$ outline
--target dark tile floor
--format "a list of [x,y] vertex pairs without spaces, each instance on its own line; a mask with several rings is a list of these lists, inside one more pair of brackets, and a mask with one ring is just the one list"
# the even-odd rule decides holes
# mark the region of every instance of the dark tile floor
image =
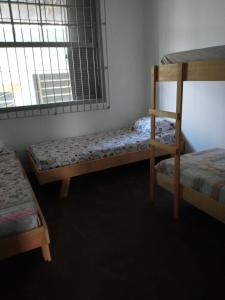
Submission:
[[143,162],[73,179],[69,198],[62,201],[57,198],[59,187],[58,183],[39,187],[34,178],[30,178],[48,224],[51,240],[51,249],[53,261],[49,263],[43,262],[40,250],[36,250],[0,262],[0,299],[75,299],[80,300],[103,299],[225,299],[225,226],[185,203],[182,204],[181,212],[182,218],[178,223],[171,218],[171,203],[172,197],[165,191],[158,189],[158,202],[151,206],[148,201],[149,187],[148,183],[149,179],[148,166],[147,162]]

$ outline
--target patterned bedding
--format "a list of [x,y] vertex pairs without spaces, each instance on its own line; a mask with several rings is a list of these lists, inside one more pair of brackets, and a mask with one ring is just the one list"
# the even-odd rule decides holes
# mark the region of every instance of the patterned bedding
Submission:
[[30,185],[27,179],[24,175],[23,170],[18,159],[12,151],[7,151],[9,152],[3,154],[2,155],[0,151],[0,237],[4,237],[8,236],[23,232],[34,228],[39,226],[40,224],[39,218],[37,214],[37,208]]
[[[225,149],[214,148],[206,151],[195,152],[190,154],[183,155],[181,158],[181,183],[186,186],[190,187],[199,192],[206,194],[217,201],[225,203]],[[156,170],[168,176],[172,176],[174,169],[174,159],[168,159],[162,161],[156,165]]]
[[[129,152],[145,150],[149,148],[150,132],[150,121],[149,117],[138,119],[133,126],[123,129],[76,137],[39,143],[30,146],[29,150],[40,171],[44,170],[92,160],[124,154]],[[156,139],[162,143],[174,143],[175,136],[175,132],[173,123],[163,120],[161,121],[157,120]]]

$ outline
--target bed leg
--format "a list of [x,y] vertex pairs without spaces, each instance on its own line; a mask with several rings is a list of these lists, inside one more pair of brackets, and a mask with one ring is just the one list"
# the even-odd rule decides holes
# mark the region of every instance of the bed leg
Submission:
[[174,192],[173,209],[173,215],[175,219],[179,219],[180,201],[181,192],[180,189],[181,188],[180,183],[180,156],[178,155],[176,155],[174,159],[175,159],[175,168],[174,185]]
[[179,205],[180,199],[178,195],[177,196],[175,192],[174,198],[173,213],[174,219],[178,220],[179,218]]
[[150,201],[152,204],[155,200],[156,192],[156,179],[155,164],[154,149],[151,149],[151,153],[150,166]]
[[42,248],[42,252],[43,258],[44,260],[50,262],[52,260],[51,257],[49,246],[48,244],[44,245],[40,248]]
[[68,196],[70,183],[70,178],[67,178],[63,180],[61,184],[60,194],[60,198],[66,198]]
[[[156,195],[155,182],[155,178],[151,178],[150,181],[151,181],[150,184],[150,202],[153,203],[155,202]],[[151,172],[151,177],[155,177],[155,172],[153,172],[155,171]]]

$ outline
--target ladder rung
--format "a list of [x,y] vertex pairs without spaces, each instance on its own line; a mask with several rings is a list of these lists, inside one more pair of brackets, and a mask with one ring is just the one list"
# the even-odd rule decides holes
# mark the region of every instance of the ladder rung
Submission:
[[151,139],[150,141],[150,145],[160,149],[168,153],[173,154],[177,154],[179,151],[179,147],[177,145],[171,144],[163,144],[159,142],[158,142],[155,140]]
[[166,111],[161,111],[161,110],[159,111],[154,109],[150,109],[149,111],[150,115],[157,116],[161,116],[170,118],[178,120],[176,119],[180,119],[180,114],[172,112]]

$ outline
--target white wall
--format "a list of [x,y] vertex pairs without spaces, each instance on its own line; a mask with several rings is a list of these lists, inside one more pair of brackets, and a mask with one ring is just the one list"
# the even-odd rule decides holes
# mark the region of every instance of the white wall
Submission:
[[[135,118],[144,114],[149,106],[149,97],[150,67],[153,63],[158,64],[161,57],[166,53],[210,46],[225,44],[225,20],[224,16],[225,6],[225,0],[112,0],[106,0],[109,61],[109,68],[111,108],[104,111],[84,112],[45,117],[38,117],[4,121],[0,121],[0,139],[14,148],[22,155],[29,144],[45,140],[85,134],[103,130],[118,128],[132,122]],[[225,86],[214,83],[207,87],[205,83],[195,86],[191,84],[185,88],[184,103],[184,114],[183,131],[192,149],[197,150],[209,147],[218,146],[225,147],[225,136],[223,132],[225,121],[223,114],[225,110]],[[171,98],[167,92],[168,87],[164,87],[163,94]]]
[[[148,55],[148,64],[158,64],[161,58],[164,54],[192,49],[202,48],[219,45],[225,45],[225,19],[224,15],[225,9],[225,0],[153,0],[148,2],[147,8],[149,19],[148,48],[153,48]],[[185,85],[184,98],[183,123],[183,132],[186,137],[190,147],[189,149],[198,150],[216,146],[225,147],[225,137],[224,133],[225,123],[225,83],[212,83],[208,85],[205,83],[190,83]],[[164,96],[172,98],[168,87],[164,87],[162,92]]]
[[118,128],[128,124],[138,117],[145,113],[148,100],[146,97],[146,90],[142,83],[146,81],[145,67],[146,69],[144,38],[144,2],[139,0],[106,0],[108,44],[109,68],[111,106],[110,110],[89,112],[84,112],[53,116],[0,121],[0,140],[11,146],[22,155],[29,144],[44,140],[67,137],[96,132],[102,130]]

